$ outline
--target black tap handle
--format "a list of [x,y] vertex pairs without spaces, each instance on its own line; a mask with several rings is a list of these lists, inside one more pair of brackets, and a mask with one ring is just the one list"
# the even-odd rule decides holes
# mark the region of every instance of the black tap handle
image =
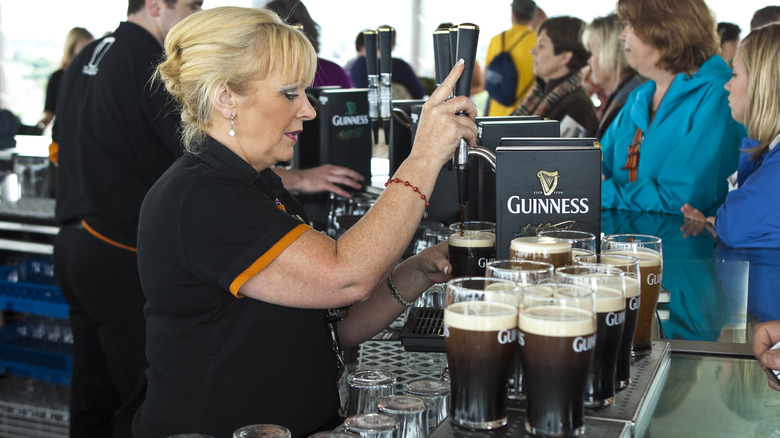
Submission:
[[366,53],[367,73],[369,76],[378,74],[378,55],[377,32],[373,30],[367,30],[363,32],[365,48],[366,48]]
[[379,39],[380,57],[379,61],[380,63],[380,74],[389,74],[392,70],[392,57],[391,53],[392,49],[392,28],[388,27],[380,27],[378,30]]
[[465,23],[458,26],[457,39],[457,47],[456,58],[465,60],[464,70],[457,82],[454,94],[457,96],[470,96],[476,55],[479,32],[479,26],[469,23]]
[[449,29],[439,29],[433,32],[435,63],[435,80],[437,85],[440,85],[448,75],[453,66],[450,52]]
[[458,60],[457,55],[457,49],[458,27],[454,26],[450,28],[449,34],[450,56],[450,65],[453,67]]

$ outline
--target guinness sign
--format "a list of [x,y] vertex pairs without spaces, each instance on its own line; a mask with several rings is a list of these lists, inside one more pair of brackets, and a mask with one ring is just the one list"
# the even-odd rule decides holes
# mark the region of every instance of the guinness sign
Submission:
[[[565,230],[581,230],[600,235],[601,173],[601,149],[593,146],[570,146],[563,142],[561,146],[502,146],[497,149],[496,186],[497,259],[508,259],[510,242],[516,237],[535,235],[540,231],[556,229]],[[548,144],[562,139],[548,139]]]

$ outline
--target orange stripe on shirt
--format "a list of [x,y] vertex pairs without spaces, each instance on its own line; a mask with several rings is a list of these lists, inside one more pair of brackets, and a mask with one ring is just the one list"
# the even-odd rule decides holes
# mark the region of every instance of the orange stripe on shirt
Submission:
[[136,248],[122,244],[111,239],[99,233],[88,225],[83,219],[81,223],[87,231],[95,237],[111,245],[128,251],[137,252]]
[[265,253],[234,279],[229,288],[231,293],[237,297],[241,296],[238,291],[243,284],[273,261],[284,250],[301,235],[311,227],[305,224],[300,224],[288,233],[274,245]]

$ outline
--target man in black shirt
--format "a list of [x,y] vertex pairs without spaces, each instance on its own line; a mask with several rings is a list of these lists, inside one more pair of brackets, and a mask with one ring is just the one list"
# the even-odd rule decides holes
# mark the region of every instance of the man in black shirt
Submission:
[[70,318],[74,337],[71,394],[70,436],[75,437],[131,437],[131,419],[145,395],[145,322],[142,311],[144,303],[136,260],[136,235],[140,205],[148,189],[182,152],[177,133],[180,117],[169,109],[169,97],[163,88],[149,81],[161,56],[163,39],[177,22],[201,8],[203,0],[129,0],[127,19],[111,34],[90,44],[73,60],[62,81],[57,110],[58,128],[54,139],[59,145],[56,218],[62,229],[55,242],[54,258],[57,280],[70,306]]

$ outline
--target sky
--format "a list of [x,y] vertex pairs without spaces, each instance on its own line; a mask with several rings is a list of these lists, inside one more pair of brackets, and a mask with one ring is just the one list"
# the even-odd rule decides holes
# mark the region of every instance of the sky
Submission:
[[[355,56],[354,41],[357,34],[363,30],[389,24],[397,29],[397,44],[393,55],[405,59],[418,68],[418,75],[432,76],[432,44],[423,44],[417,59],[411,59],[413,25],[432,31],[442,22],[462,23],[467,22],[476,24],[481,28],[477,60],[484,58],[490,38],[510,26],[510,0],[396,0],[381,2],[374,0],[303,0],[313,17],[321,26],[321,56],[343,64]],[[111,31],[126,17],[127,1],[121,0],[0,0],[0,30],[3,36],[3,55],[5,60],[14,51],[22,51],[29,56],[42,56],[55,62],[60,58],[64,38],[70,28],[77,26],[85,27],[97,37]],[[606,15],[614,10],[616,0],[537,0],[537,4],[550,16],[571,15],[589,21],[596,17]],[[715,14],[717,20],[733,22],[742,27],[742,37],[746,35],[753,12],[768,3],[757,0],[707,0],[708,4]],[[43,105],[43,90],[23,89],[25,112],[36,112],[28,117],[37,117]],[[24,72],[23,66],[3,66],[3,104],[9,100],[7,85]],[[265,0],[204,0],[204,7],[209,8],[228,5],[245,6],[265,4]],[[409,13],[416,4],[416,14]],[[385,4],[392,4],[389,8],[379,7]],[[419,38],[431,38],[423,33]]]

